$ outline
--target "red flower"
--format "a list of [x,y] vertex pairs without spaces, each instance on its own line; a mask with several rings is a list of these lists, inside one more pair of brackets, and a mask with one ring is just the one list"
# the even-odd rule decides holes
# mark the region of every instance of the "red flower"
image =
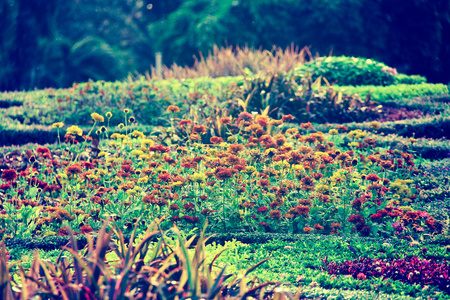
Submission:
[[36,151],[39,155],[40,154],[50,153],[50,150],[46,147],[37,147]]
[[170,179],[171,175],[167,172],[165,172],[158,175],[158,180],[161,181],[167,182]]
[[15,180],[18,176],[16,171],[13,169],[7,169],[9,170],[4,170],[1,178],[6,181],[11,181]]
[[11,188],[11,184],[9,183],[5,183],[7,184],[1,184],[0,186],[0,190],[4,190],[5,191]]
[[199,133],[203,133],[202,134],[207,132],[207,127],[203,125],[195,125],[193,128],[193,132]]
[[225,180],[231,178],[232,176],[233,175],[231,170],[227,168],[224,168],[220,167],[216,169],[216,175],[217,179],[221,180]]
[[253,115],[247,112],[242,112],[239,116],[239,118],[245,120],[245,121],[249,121],[253,120]]
[[89,233],[93,231],[93,228],[91,226],[87,225],[84,225],[79,228],[81,233],[85,234]]
[[185,211],[194,210],[195,206],[193,203],[189,202],[188,202],[184,204],[183,207],[185,210]]
[[263,213],[261,212],[267,212],[268,210],[269,209],[265,206],[259,208],[258,207],[257,212]]
[[365,274],[363,273],[358,273],[357,275],[357,279],[360,280],[365,280],[367,278]]
[[366,180],[374,182],[378,182],[380,179],[380,177],[378,175],[374,174],[370,174],[366,176]]
[[121,168],[123,171],[128,173],[129,172],[132,170],[132,166],[130,165],[122,165]]
[[259,183],[261,187],[268,187],[270,184],[269,180],[265,179],[261,179]]
[[181,120],[179,123],[180,126],[184,126],[185,125],[190,124],[193,122],[189,119],[185,119],[187,120]]
[[223,138],[215,136],[210,138],[210,142],[214,144],[218,144],[223,142]]
[[171,210],[176,211],[180,209],[180,207],[176,204],[172,204],[169,206],[169,210]]

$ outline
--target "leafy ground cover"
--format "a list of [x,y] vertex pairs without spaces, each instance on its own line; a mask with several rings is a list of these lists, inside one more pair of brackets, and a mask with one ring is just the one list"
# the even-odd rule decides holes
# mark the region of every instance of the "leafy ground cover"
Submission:
[[[448,157],[450,153],[448,139],[448,87],[441,85],[414,84],[379,87],[336,87],[310,77],[287,74],[247,74],[241,76],[212,79],[198,78],[187,80],[132,80],[122,83],[92,82],[74,85],[71,89],[2,94],[2,143],[7,146],[0,149],[0,238],[7,247],[2,250],[1,266],[4,275],[8,268],[22,290],[3,288],[8,297],[22,297],[33,292],[33,282],[44,281],[47,286],[40,286],[42,295],[88,295],[98,297],[127,290],[127,297],[137,298],[175,290],[189,297],[238,296],[272,297],[293,296],[301,288],[296,298],[322,298],[331,297],[399,299],[414,297],[449,299],[448,273],[449,207]],[[159,220],[157,232],[179,232],[173,226],[181,230],[181,236],[163,246],[155,234],[136,248],[124,246],[134,231],[142,242],[155,220]],[[192,235],[200,229],[207,235],[217,232],[216,244],[196,246],[198,250],[189,250]],[[199,261],[199,252],[213,258],[233,236],[239,240],[225,245],[231,249],[215,259],[219,272],[212,272]],[[133,255],[148,248],[162,256],[160,260],[149,260],[146,266]],[[52,251],[69,241],[75,261],[64,260]],[[258,278],[224,276],[221,271],[227,262],[229,272],[252,270]],[[135,278],[158,278],[168,267],[170,282],[145,284]],[[94,286],[89,278],[93,271],[112,280]],[[132,274],[126,282],[111,273],[103,273],[114,267],[117,274]],[[29,248],[41,247],[40,254],[53,262],[45,262]],[[100,271],[92,262],[105,257],[105,265]],[[36,259],[31,266],[18,261],[24,256]],[[78,251],[75,240],[89,245],[88,250]],[[108,219],[113,229],[108,235],[102,227]],[[39,275],[38,265],[53,275]],[[20,263],[23,269],[10,265],[11,260]],[[84,269],[76,271],[77,260]],[[51,277],[58,279],[54,290]]]

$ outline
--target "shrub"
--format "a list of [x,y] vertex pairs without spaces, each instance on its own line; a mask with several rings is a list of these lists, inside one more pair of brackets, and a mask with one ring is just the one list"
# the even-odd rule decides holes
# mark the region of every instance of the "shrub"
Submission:
[[396,70],[389,67],[382,63],[369,59],[343,56],[335,57],[320,57],[310,62],[306,63],[295,69],[294,73],[302,76],[307,73],[312,74],[314,80],[320,76],[325,78],[331,83],[335,83],[338,85],[350,85],[354,86],[365,85],[391,85],[396,83]]

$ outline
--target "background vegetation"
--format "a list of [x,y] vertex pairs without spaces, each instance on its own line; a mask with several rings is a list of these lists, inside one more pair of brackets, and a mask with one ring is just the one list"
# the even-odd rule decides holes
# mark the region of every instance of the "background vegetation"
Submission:
[[450,4],[444,0],[427,1],[423,0],[390,1],[386,0],[320,0],[316,1],[276,0],[251,1],[247,0],[174,0],[168,1],[118,0],[106,1],[96,0],[47,1],[5,0],[0,3],[0,26],[2,33],[0,40],[0,90],[18,90],[48,87],[66,87],[77,81],[123,79],[130,72],[137,71],[143,73],[149,69],[154,60],[154,51],[162,51],[164,64],[192,65],[200,52],[206,56],[213,46],[238,45],[272,50],[273,45],[284,47],[294,44],[301,47],[310,45],[312,53],[370,57],[397,68],[399,72],[424,75],[431,82],[449,83],[450,77],[448,72],[449,62],[443,58],[450,56]]

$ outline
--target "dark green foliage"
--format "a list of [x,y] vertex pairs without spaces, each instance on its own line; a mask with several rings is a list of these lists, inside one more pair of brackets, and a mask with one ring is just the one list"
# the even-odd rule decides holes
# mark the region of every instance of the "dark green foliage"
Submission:
[[269,116],[278,120],[283,115],[292,114],[295,118],[295,122],[316,122],[320,123],[329,122],[338,122],[360,121],[370,119],[378,115],[380,107],[375,103],[367,99],[363,100],[357,96],[336,91],[332,86],[322,86],[320,80],[313,82],[310,76],[302,78],[300,84],[296,83],[296,78],[288,75],[280,74],[276,74],[268,77],[260,76],[243,81],[243,89],[235,89],[243,94],[238,94],[238,98],[245,100],[243,105],[245,110],[249,112],[260,112],[267,110]]
[[[450,78],[448,74],[448,51],[450,23],[448,1],[414,1],[410,0],[401,2],[364,0],[314,1],[277,0],[253,1],[249,0],[216,2],[207,1],[187,0],[178,9],[159,22],[149,25],[158,49],[164,53],[165,61],[170,62],[174,61],[179,64],[190,64],[194,62],[192,55],[201,51],[204,55],[211,50],[213,45],[248,45],[256,48],[271,49],[273,45],[284,47],[292,43],[299,46],[311,45],[314,53],[328,54],[353,56],[372,57],[409,74],[421,74],[433,82],[448,82]],[[411,78],[414,82],[423,80],[420,78]]]

